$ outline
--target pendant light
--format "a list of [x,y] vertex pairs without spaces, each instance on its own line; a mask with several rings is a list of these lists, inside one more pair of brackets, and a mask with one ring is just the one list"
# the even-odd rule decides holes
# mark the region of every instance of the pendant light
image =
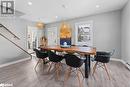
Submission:
[[36,24],[36,27],[39,29],[44,29],[45,25],[42,21],[38,21]]

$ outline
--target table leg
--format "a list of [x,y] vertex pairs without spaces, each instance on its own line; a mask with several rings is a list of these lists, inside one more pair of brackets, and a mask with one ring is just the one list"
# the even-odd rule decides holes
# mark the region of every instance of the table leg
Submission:
[[88,55],[88,60],[89,70],[89,74],[91,70],[91,62],[90,55]]
[[90,59],[90,55],[86,55],[85,66],[85,78],[88,78],[90,73],[90,62],[91,64]]

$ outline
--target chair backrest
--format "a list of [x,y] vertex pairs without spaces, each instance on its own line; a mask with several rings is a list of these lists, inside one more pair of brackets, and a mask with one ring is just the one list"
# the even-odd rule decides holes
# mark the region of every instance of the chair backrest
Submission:
[[70,45],[73,46],[77,46],[74,44]]
[[67,65],[72,67],[77,68],[81,66],[84,62],[85,61],[79,58],[75,55],[71,54],[66,54],[64,57]]
[[36,53],[37,58],[43,58],[47,57],[48,54],[40,51],[41,50],[35,49],[33,49]]
[[112,55],[114,54],[115,50],[110,51],[112,52],[99,51],[97,51],[95,60],[103,63],[108,63],[109,62]]
[[114,54],[116,50],[114,48],[111,52],[111,56],[114,55]]
[[37,49],[33,49],[36,53],[37,58],[40,58],[40,51]]
[[62,56],[58,55],[55,53],[51,51],[48,51],[49,60],[53,62],[59,62],[64,58]]
[[88,47],[88,45],[81,45],[84,47]]

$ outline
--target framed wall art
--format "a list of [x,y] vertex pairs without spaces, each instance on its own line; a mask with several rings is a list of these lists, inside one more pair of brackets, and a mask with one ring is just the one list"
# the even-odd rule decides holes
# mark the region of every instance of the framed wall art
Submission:
[[93,28],[92,30],[93,26],[93,21],[87,21],[85,22],[75,23],[75,44],[78,45],[84,45],[93,46]]

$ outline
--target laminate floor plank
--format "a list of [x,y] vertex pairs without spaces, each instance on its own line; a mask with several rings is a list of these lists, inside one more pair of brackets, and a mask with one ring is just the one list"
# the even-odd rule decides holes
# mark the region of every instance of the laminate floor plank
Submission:
[[[12,83],[13,85],[13,87],[79,87],[78,80],[77,76],[76,76],[75,72],[71,73],[70,77],[67,81],[65,85],[64,84],[64,75],[65,71],[67,68],[66,64],[63,64],[62,71],[61,70],[60,80],[56,80],[56,76],[55,72],[54,65],[50,71],[50,73],[47,72],[49,67],[49,65],[47,65],[39,64],[36,70],[34,70],[34,67],[37,61],[34,57],[32,60],[29,60],[15,64],[1,68],[0,69],[0,83]],[[93,77],[91,73],[90,77],[87,79],[83,79],[81,74],[80,76],[83,83],[83,87],[130,87],[130,72],[123,64],[119,62],[112,61],[108,64],[108,68],[110,73],[111,80],[108,79],[106,72],[102,69],[101,68],[97,69],[94,75]],[[84,73],[84,64],[81,69],[82,69]],[[92,62],[91,67],[96,63]],[[91,72],[92,73],[92,69]]]

